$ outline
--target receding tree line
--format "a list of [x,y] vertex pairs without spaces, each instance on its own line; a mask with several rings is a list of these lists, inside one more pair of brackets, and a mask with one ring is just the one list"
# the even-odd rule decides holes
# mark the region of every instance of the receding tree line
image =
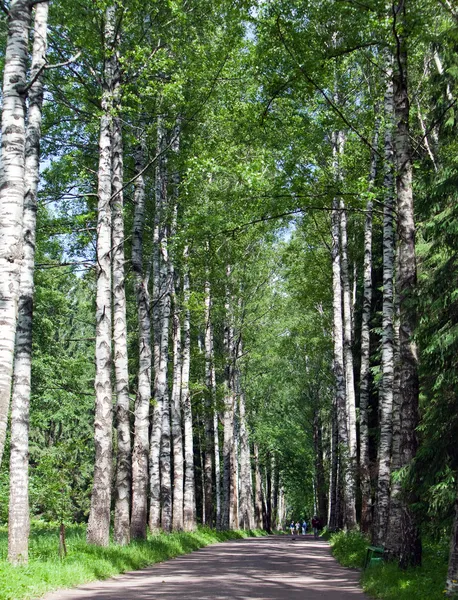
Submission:
[[[370,2],[365,11],[385,16],[377,32],[361,17],[340,9],[326,18],[327,4],[291,6],[293,17],[273,8],[221,2],[212,12],[204,1],[197,11],[122,1],[72,7],[29,0],[13,0],[3,7],[5,15],[0,204],[0,461],[7,446],[9,463],[9,561],[27,563],[30,508],[28,494],[30,405],[33,394],[32,340],[37,214],[49,210],[39,203],[41,145],[48,160],[59,164],[62,181],[45,173],[42,196],[70,207],[69,252],[93,265],[85,276],[95,300],[95,358],[94,463],[86,541],[108,546],[112,524],[115,543],[124,545],[151,532],[193,531],[199,523],[227,529],[282,526],[290,510],[318,513],[331,530],[360,528],[404,568],[421,564],[421,524],[414,508],[419,500],[418,473],[427,460],[435,425],[445,413],[451,419],[440,447],[443,466],[456,473],[452,444],[446,442],[454,432],[453,400],[441,404],[440,393],[453,396],[453,291],[445,287],[447,302],[426,320],[421,310],[437,304],[438,273],[455,270],[447,224],[452,220],[448,188],[452,186],[454,80],[445,75],[442,60],[451,61],[449,46],[419,35],[411,18],[417,4],[401,0],[388,8]],[[306,415],[299,429],[306,437],[302,482],[292,457],[297,450],[278,425],[289,411]],[[415,189],[420,198],[434,197],[435,209],[421,207],[423,219],[431,224],[420,231],[429,253],[423,260],[421,289],[417,281]],[[424,22],[439,16],[445,30],[456,30],[456,12],[448,2],[423,14]],[[447,582],[448,594],[457,592],[456,516]],[[310,484],[303,505],[294,498],[307,480]],[[433,400],[432,407],[421,406],[420,389]],[[314,198],[309,207],[297,205],[300,197]],[[289,230],[279,234],[276,213]],[[272,365],[286,370],[270,380]],[[301,259],[309,266],[305,277],[298,263]],[[414,51],[412,39],[421,41],[421,51]],[[445,341],[435,341],[438,331],[446,332]],[[422,86],[428,86],[427,98],[419,98]],[[360,28],[347,28],[355,17]],[[319,287],[320,268],[327,276]],[[72,159],[65,165],[66,145]],[[424,171],[413,176],[415,163]]]

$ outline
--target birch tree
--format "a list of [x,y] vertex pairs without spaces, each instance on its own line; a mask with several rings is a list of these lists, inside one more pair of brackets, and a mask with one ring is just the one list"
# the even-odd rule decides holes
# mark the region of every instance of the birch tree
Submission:
[[[409,107],[405,12],[406,8],[406,0],[401,0],[393,5],[393,30],[396,40],[397,51],[393,81],[395,127],[393,139],[396,173],[399,253],[397,279],[397,290],[399,297],[399,309],[400,395],[400,433],[401,467],[406,467],[411,464],[417,449],[416,428],[418,424],[418,401],[419,393],[417,348],[414,339],[416,319],[413,303],[416,281],[415,231],[412,179],[412,152],[409,133]],[[403,499],[400,533],[401,539],[400,566],[404,568],[419,565],[421,561],[421,543],[417,526],[408,497]]]
[[159,115],[157,122],[157,151],[158,157],[156,165],[155,182],[155,203],[153,233],[153,247],[152,252],[153,274],[152,306],[154,341],[153,350],[154,375],[152,423],[150,438],[149,459],[150,499],[149,527],[153,533],[160,530],[160,450],[162,430],[162,405],[159,401],[159,395],[164,392],[164,372],[162,376],[162,381],[158,380],[161,366],[161,282],[161,237],[163,230],[163,210],[165,206],[167,190],[167,166],[165,153],[166,147],[166,134],[163,116]]
[[[377,170],[377,155],[375,151],[378,146],[380,119],[376,116],[372,142],[371,161],[368,182],[368,191],[369,195],[366,207],[366,213],[364,229],[364,252],[363,285],[362,317],[361,328],[361,356],[360,379],[360,466],[361,510],[361,530],[366,533],[370,530],[372,519],[372,502],[369,449],[369,425],[368,420],[370,381],[370,325],[372,309],[372,249],[373,227],[373,200],[372,196]],[[378,105],[374,110],[378,112]]]
[[145,206],[145,181],[142,174],[144,167],[144,143],[140,143],[136,151],[135,160],[135,168],[136,174],[134,196],[135,207],[132,240],[132,267],[134,276],[138,326],[138,351],[139,359],[137,391],[135,405],[134,432],[134,439],[132,455],[132,493],[131,534],[132,538],[146,538],[147,514],[148,467],[149,435],[149,421],[151,390],[151,374],[152,362],[150,300],[148,285],[150,266],[145,267],[143,250],[144,240]]
[[8,559],[14,564],[24,563],[28,562],[29,508],[28,490],[29,484],[28,470],[29,456],[29,417],[31,390],[32,346],[32,331],[36,234],[37,193],[39,178],[40,147],[43,97],[43,70],[46,60],[49,2],[44,2],[36,6],[34,21],[34,38],[30,76],[32,83],[28,92],[28,118],[26,132],[25,161],[25,190],[23,224],[23,255],[21,267],[19,304],[16,337],[11,415],[10,484],[8,542]]
[[184,491],[184,527],[185,531],[193,531],[196,527],[196,511],[195,488],[194,458],[193,443],[193,426],[191,400],[189,384],[190,374],[191,346],[190,315],[190,309],[189,305],[190,299],[189,264],[189,249],[187,245],[184,250],[183,298],[184,306],[182,371],[182,400],[184,431],[184,446],[185,468]]
[[385,545],[388,522],[391,472],[392,418],[394,382],[394,262],[395,255],[394,216],[394,184],[392,134],[393,106],[392,69],[387,70],[387,86],[385,94],[384,108],[386,125],[384,147],[385,170],[384,179],[385,196],[383,228],[383,288],[382,361],[381,365],[382,377],[379,406],[380,432],[380,437],[378,449],[378,473],[375,512],[375,520],[373,530],[373,542],[377,545]]
[[130,514],[132,453],[130,427],[130,409],[127,334],[126,299],[124,266],[125,260],[124,245],[125,231],[124,224],[123,175],[123,144],[120,112],[121,104],[121,77],[119,61],[119,49],[113,48],[113,103],[114,113],[112,127],[112,243],[113,285],[113,341],[116,396],[117,462],[116,470],[114,527],[114,540],[122,546],[130,542]]
[[213,378],[214,374],[213,337],[213,330],[211,318],[211,290],[208,273],[205,284],[205,381],[206,385],[205,408],[205,456],[204,479],[205,513],[205,523],[211,527],[213,522],[213,468],[215,456],[214,445],[215,435],[213,430],[214,424],[215,383]]
[[3,456],[12,384],[14,349],[16,333],[22,247],[23,212],[25,188],[24,176],[25,162],[25,92],[27,81],[29,29],[31,20],[31,0],[11,0],[8,9],[8,26],[3,79],[1,139],[1,160],[2,170],[0,182],[0,321],[2,325],[2,334],[0,338],[0,465]]
[[109,543],[112,478],[112,454],[113,450],[112,435],[112,423],[113,419],[111,370],[112,364],[112,219],[111,211],[112,181],[112,164],[113,84],[115,52],[117,41],[117,27],[116,10],[114,6],[109,6],[105,12],[104,37],[106,41],[106,58],[104,72],[102,98],[102,114],[100,122],[98,181],[97,263],[96,318],[96,367],[95,390],[96,394],[95,419],[95,456],[94,477],[87,533],[87,542],[105,547]]

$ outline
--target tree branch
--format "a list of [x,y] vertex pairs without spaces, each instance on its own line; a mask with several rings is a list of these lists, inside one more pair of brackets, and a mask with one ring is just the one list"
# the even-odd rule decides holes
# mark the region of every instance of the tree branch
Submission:
[[381,158],[384,158],[378,150],[374,148],[369,140],[354,127],[352,123],[348,120],[339,108],[328,95],[307,72],[302,64],[298,62],[294,54],[289,47],[281,29],[280,22],[280,17],[277,18],[277,25],[280,37],[281,40],[286,50],[306,80],[321,94],[328,104],[342,120],[359,138],[363,143]]
[[58,68],[66,66],[74,62],[78,59],[81,54],[81,50],[69,59],[63,62],[49,65],[45,63],[39,68],[33,77],[27,85],[23,86],[17,88],[20,94],[26,94],[42,74],[45,70]]

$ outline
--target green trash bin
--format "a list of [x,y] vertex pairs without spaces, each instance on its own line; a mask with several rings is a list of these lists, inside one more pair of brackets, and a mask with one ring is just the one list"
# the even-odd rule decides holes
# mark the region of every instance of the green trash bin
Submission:
[[365,561],[364,568],[365,569],[371,566],[374,566],[383,562],[384,547],[369,546],[367,548],[366,557]]

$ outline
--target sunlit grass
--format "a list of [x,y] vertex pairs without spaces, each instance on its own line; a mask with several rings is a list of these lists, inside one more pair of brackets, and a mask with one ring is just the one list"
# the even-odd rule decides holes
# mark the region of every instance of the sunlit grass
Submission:
[[[361,582],[363,588],[371,597],[383,600],[439,600],[444,598],[444,591],[448,559],[448,539],[441,542],[423,541],[423,563],[421,567],[404,571],[400,570],[396,562],[386,562],[371,567],[362,572]],[[331,536],[332,553],[343,566],[363,568],[366,550],[368,543],[367,538],[357,532],[346,533],[340,532]]]
[[5,600],[18,600],[36,598],[48,591],[74,586],[98,579],[103,579],[126,571],[138,569],[180,555],[188,553],[212,543],[233,539],[264,535],[259,531],[224,531],[219,532],[205,528],[199,528],[196,532],[150,536],[147,541],[136,541],[125,547],[114,545],[104,548],[88,545],[85,540],[86,532],[84,525],[74,525],[67,527],[67,557],[61,560],[58,554],[59,528],[35,522],[32,527],[29,551],[29,563],[25,566],[13,567],[7,561],[7,533],[5,528],[0,528],[0,599]]

